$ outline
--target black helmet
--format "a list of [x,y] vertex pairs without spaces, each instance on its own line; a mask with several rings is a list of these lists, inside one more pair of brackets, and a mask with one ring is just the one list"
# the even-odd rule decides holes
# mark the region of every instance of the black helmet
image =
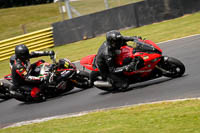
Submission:
[[29,49],[27,48],[28,47],[23,44],[20,45],[17,45],[15,48],[15,52],[16,58],[17,58],[24,61],[29,59]]
[[121,43],[122,36],[120,32],[115,30],[113,30],[106,33],[106,39],[108,43],[111,47],[111,48],[118,49],[120,48],[122,44],[121,45],[122,41]]

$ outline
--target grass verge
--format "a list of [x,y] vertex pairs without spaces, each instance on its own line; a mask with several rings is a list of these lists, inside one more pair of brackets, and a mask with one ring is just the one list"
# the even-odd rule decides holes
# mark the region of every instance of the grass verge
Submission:
[[165,102],[154,104],[141,105],[137,106],[110,110],[97,112],[88,114],[83,116],[60,119],[56,119],[45,122],[32,124],[24,126],[4,129],[0,129],[0,133],[53,133],[113,133],[172,133],[200,133],[199,121],[200,117],[200,100],[185,100],[187,101],[169,102]]
[[[147,25],[142,27],[136,28],[132,28],[124,30],[120,30],[123,35],[133,36],[134,35],[138,35],[149,39],[155,42],[159,42],[190,35],[196,34],[200,34],[200,12],[198,12],[198,13],[186,15],[182,17],[171,20],[160,22],[162,23],[155,23],[151,25]],[[97,51],[99,47],[103,42],[105,39],[105,35],[100,36],[95,38],[77,42],[52,48],[55,52],[56,50],[57,56],[58,58],[62,58],[66,57],[70,59],[72,61],[80,60],[81,58],[90,54],[95,54]],[[7,74],[10,73],[8,62],[8,60],[6,60],[0,62],[0,77],[2,77]],[[49,57],[45,57],[42,59],[49,61]],[[34,61],[38,59],[33,60]]]

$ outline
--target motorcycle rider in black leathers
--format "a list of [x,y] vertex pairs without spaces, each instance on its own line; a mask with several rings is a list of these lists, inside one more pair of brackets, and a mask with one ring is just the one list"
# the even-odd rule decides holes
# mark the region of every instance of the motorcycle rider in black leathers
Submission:
[[29,53],[29,49],[23,44],[20,45],[17,45],[15,48],[15,53],[12,57],[11,55],[10,61],[11,73],[13,85],[11,88],[11,94],[14,95],[20,95],[14,90],[19,89],[25,89],[28,87],[26,86],[31,86],[35,84],[37,85],[45,81],[46,78],[44,77],[31,76],[31,72],[36,66],[37,62],[33,64],[30,64],[30,58],[33,58],[43,56],[49,56],[53,57],[55,55],[54,51],[37,51]]
[[132,71],[136,68],[137,62],[138,61],[130,61],[132,62],[128,64],[121,67],[116,66],[115,62],[115,58],[117,50],[119,51],[121,47],[127,45],[126,41],[127,42],[129,41],[133,41],[137,38],[135,37],[122,36],[119,31],[113,30],[106,33],[106,40],[100,47],[97,54],[96,59],[96,65],[100,72],[104,80],[109,82],[116,90],[123,90],[127,88],[129,84],[128,83],[127,79],[120,75],[123,71]]

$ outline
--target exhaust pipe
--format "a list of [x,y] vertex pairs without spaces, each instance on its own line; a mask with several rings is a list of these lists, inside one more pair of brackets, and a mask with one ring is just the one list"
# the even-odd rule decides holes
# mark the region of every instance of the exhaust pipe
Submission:
[[111,88],[112,87],[112,83],[111,85],[108,81],[95,81],[94,84],[95,87],[98,87],[103,88],[103,87],[107,88]]

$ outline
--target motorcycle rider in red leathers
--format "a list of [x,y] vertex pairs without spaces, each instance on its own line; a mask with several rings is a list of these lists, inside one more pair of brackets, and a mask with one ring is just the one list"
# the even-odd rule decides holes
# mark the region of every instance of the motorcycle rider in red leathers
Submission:
[[[133,41],[137,38],[134,36],[135,37],[122,36],[121,33],[115,30],[113,30],[106,33],[106,40],[100,47],[97,54],[96,59],[96,65],[99,70],[101,75],[106,83],[110,84],[117,90],[125,90],[128,86],[129,85],[128,82],[125,77],[121,76],[120,74],[124,71],[131,71],[135,70],[138,62],[137,60],[130,61],[130,63],[121,67],[116,66],[115,61],[116,53],[117,49],[119,51],[121,47],[127,45],[126,41],[127,42],[129,41]],[[92,81],[92,78],[91,79]],[[107,81],[109,82],[106,82]]]
[[[55,55],[54,51],[37,51],[29,53],[29,49],[23,44],[19,45],[18,44],[15,48],[15,55],[11,56],[10,60],[11,72],[12,79],[13,85],[11,88],[11,91],[10,91],[13,96],[18,96],[22,95],[18,93],[14,90],[19,89],[24,89],[31,88],[31,86],[37,85],[43,83],[41,82],[45,81],[45,77],[41,77],[33,76],[30,74],[33,69],[38,65],[36,64],[40,62],[39,61],[33,64],[30,64],[30,58],[33,58],[43,56],[53,56]],[[43,62],[45,61],[40,60]]]

